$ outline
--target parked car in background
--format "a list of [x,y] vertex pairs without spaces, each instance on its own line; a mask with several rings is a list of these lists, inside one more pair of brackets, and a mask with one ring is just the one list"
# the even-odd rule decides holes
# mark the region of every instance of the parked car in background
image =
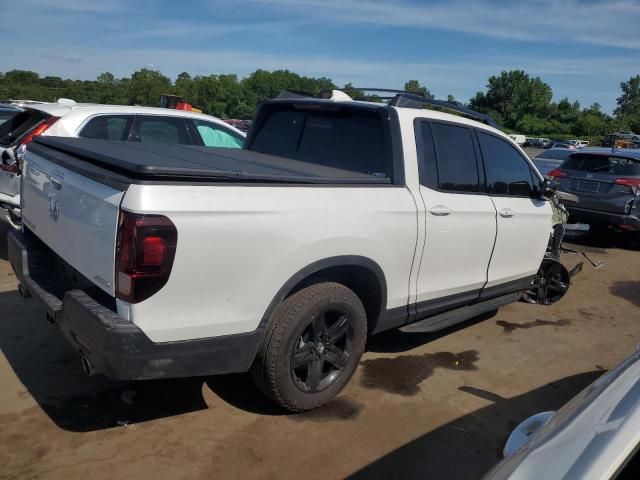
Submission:
[[525,146],[527,146],[537,148],[546,148],[549,144],[551,141],[547,138],[528,138],[526,144],[525,142]]
[[600,231],[611,229],[640,233],[640,150],[614,150],[607,148],[587,148],[575,151],[557,168],[547,173],[548,177],[558,182],[560,190],[576,195],[580,199],[578,203],[567,201],[566,205],[570,215],[571,222],[588,223],[593,230]]
[[567,141],[562,140],[558,140],[556,141],[552,141],[544,148],[558,148],[573,149],[577,149],[576,145],[573,144]]
[[224,119],[226,120],[223,120],[228,124],[233,126],[239,130],[244,132],[248,132],[251,126],[252,122],[251,120]]
[[0,126],[0,147],[3,151],[0,160],[0,216],[15,227],[20,225],[20,190],[19,177],[21,156],[36,135],[68,137],[77,137],[135,142],[195,145],[218,147],[241,148],[246,134],[215,117],[194,112],[171,109],[148,107],[88,104],[78,104],[72,100],[62,99],[55,103],[27,101],[15,101],[9,104],[2,104],[6,110],[13,109],[13,115]]
[[526,141],[526,139],[525,135],[517,134],[509,134],[508,136],[517,144],[521,146],[523,146]]
[[485,476],[483,480],[550,479],[579,480],[602,479],[630,480],[640,478],[640,367],[640,352],[636,351],[616,367],[599,378],[556,412],[545,412],[534,415],[523,422],[515,429],[508,439],[503,452],[505,459]]
[[573,152],[573,150],[565,148],[552,148],[542,152],[532,160],[534,164],[542,175],[546,177],[548,173],[561,165]]
[[546,148],[550,145],[551,141],[550,139],[546,138],[540,138],[536,147],[541,148]]

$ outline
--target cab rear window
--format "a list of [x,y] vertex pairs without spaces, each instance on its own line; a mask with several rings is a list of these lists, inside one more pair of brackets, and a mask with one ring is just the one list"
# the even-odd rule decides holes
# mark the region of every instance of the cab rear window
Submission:
[[350,108],[328,109],[294,108],[288,106],[284,109],[275,109],[267,113],[260,125],[249,149],[258,152],[340,169],[381,177],[392,178],[393,166],[389,136],[382,116],[378,112]]
[[593,173],[597,173],[623,175],[640,175],[640,159],[635,159],[624,157],[604,155],[573,154],[562,164],[561,168],[571,170],[581,171]]

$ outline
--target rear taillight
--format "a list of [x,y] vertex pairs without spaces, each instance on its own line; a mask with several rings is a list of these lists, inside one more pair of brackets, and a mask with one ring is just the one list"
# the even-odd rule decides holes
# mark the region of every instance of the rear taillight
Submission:
[[20,146],[25,146],[32,142],[34,137],[43,134],[47,130],[61,118],[59,117],[51,116],[39,124],[21,141]]
[[174,224],[167,217],[159,215],[143,215],[120,211],[116,250],[116,298],[131,303],[138,303],[147,299],[156,293],[167,283],[172,267],[175,255],[177,240],[177,230]]
[[547,173],[547,176],[553,179],[560,177],[564,177],[568,176],[568,173],[564,171],[557,168],[556,168]]
[[619,178],[615,180],[616,184],[628,186],[633,187],[640,187],[640,179],[634,178]]
[[28,144],[32,142],[34,137],[42,134],[58,121],[60,117],[51,116],[37,125],[34,129],[27,134],[16,148],[12,164],[4,161],[0,164],[0,169],[13,173],[19,173],[19,162],[24,154],[25,151]]
[[640,192],[640,179],[638,178],[617,178],[614,183],[616,184],[630,187],[634,194],[634,195],[638,195]]

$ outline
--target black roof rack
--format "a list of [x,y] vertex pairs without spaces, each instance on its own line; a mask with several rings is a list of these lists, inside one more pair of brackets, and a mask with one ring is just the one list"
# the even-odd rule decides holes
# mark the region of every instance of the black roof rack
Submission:
[[[344,91],[376,92],[393,94],[389,96],[382,96],[378,95],[378,98],[385,100],[392,100],[399,94],[409,94],[414,95],[420,98],[427,98],[420,92],[411,92],[403,90],[380,88],[373,88],[351,87],[347,89],[343,88],[336,88],[336,90]],[[304,91],[292,90],[282,90],[276,98],[281,99],[310,98],[330,99],[333,90],[327,90],[325,89],[316,94]]]
[[343,91],[347,90],[348,91],[372,92],[389,93],[394,94],[390,96],[382,96],[378,95],[378,98],[385,100],[391,100],[395,98],[399,94],[405,94],[414,95],[418,97],[423,99],[427,98],[423,93],[419,92],[412,92],[404,90],[391,89],[383,88],[375,88],[353,87],[347,88],[349,89],[344,88],[340,89]]
[[457,113],[498,129],[497,123],[489,116],[470,109],[458,102],[451,102],[427,98],[423,96],[412,93],[399,93],[390,101],[389,105],[392,106],[407,108],[414,108],[421,109],[425,107],[437,107]]
[[317,98],[313,93],[303,91],[293,90],[282,90],[275,99],[284,99],[307,98]]

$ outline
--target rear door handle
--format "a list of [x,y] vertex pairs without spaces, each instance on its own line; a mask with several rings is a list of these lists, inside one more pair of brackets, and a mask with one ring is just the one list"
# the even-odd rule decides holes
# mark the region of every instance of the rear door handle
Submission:
[[503,208],[505,209],[500,210],[499,215],[505,218],[510,218],[514,216],[515,214],[515,213],[512,209],[508,208]]
[[446,216],[451,214],[452,210],[448,207],[444,205],[436,205],[430,209],[430,213],[436,216]]

